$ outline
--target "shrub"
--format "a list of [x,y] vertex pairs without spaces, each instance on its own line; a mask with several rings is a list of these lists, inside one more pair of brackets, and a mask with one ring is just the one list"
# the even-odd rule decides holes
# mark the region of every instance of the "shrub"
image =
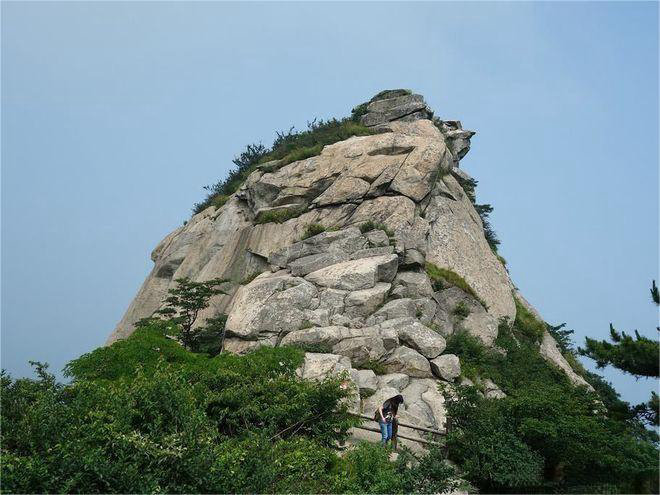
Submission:
[[543,466],[543,458],[518,439],[514,429],[499,410],[500,402],[481,400],[473,388],[458,387],[456,396],[448,401],[448,411],[452,418],[452,428],[449,433],[447,439],[451,457],[460,464],[467,479],[486,492],[497,492],[514,489],[518,492],[525,492],[519,489],[539,484],[542,480]]
[[275,223],[283,223],[290,219],[300,216],[305,210],[303,206],[297,206],[284,209],[271,210],[260,213],[255,220],[255,224],[262,224],[274,222]]
[[460,320],[462,320],[468,317],[470,313],[470,311],[464,301],[459,301],[452,311],[452,314],[458,318]]
[[367,108],[369,103],[365,102],[353,108],[351,112],[351,120],[354,122],[359,123],[362,116],[366,115],[368,112]]
[[322,225],[318,223],[314,223],[306,226],[305,230],[300,240],[308,239],[306,238],[312,237],[328,230]]
[[653,444],[636,439],[629,428],[606,417],[595,405],[595,396],[568,383],[556,383],[533,380],[504,399],[485,399],[478,396],[474,388],[460,388],[455,398],[448,401],[448,410],[453,422],[448,441],[451,457],[460,463],[468,479],[485,491],[548,492],[574,491],[571,487],[597,486],[606,483],[616,484],[617,491],[630,491],[634,486],[654,478],[657,472],[657,451]]
[[360,365],[355,365],[359,369],[371,370],[377,375],[384,375],[388,373],[387,369],[383,363],[376,360],[370,360]]
[[294,347],[299,349],[304,352],[315,353],[332,353],[332,345],[326,343],[319,342],[315,343],[300,343],[295,345]]
[[225,179],[204,188],[208,193],[206,198],[201,202],[194,205],[193,210],[194,214],[198,213],[213,204],[218,204],[220,196],[229,196],[237,191],[250,174],[256,170],[262,164],[277,160],[272,167],[264,168],[264,172],[271,172],[278,168],[295,161],[305,159],[320,154],[324,146],[356,136],[372,135],[374,131],[349,118],[345,118],[340,120],[332,119],[326,121],[316,120],[307,123],[307,129],[302,131],[294,131],[293,127],[286,132],[278,132],[276,138],[271,147],[267,148],[260,143],[248,145],[242,153],[233,159],[235,168],[230,171]]
[[516,315],[514,323],[514,328],[524,336],[538,342],[542,340],[544,334],[548,327],[546,323],[539,320],[524,306],[516,296],[514,298],[516,309]]
[[294,150],[289,153],[282,158],[280,164],[277,165],[281,166],[286,165],[295,161],[303,160],[321,154],[323,146],[319,144],[313,146],[300,148]]
[[376,230],[380,230],[384,231],[389,238],[394,237],[394,232],[382,223],[375,222],[371,220],[366,221],[359,226],[361,233],[366,233],[370,231]]

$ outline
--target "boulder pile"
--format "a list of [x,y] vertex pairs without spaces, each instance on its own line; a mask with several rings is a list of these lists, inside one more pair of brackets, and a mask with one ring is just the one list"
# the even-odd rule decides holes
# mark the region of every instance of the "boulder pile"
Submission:
[[[374,135],[354,137],[324,147],[320,155],[286,164],[271,162],[260,166],[221,208],[211,206],[166,237],[151,254],[156,265],[107,342],[122,338],[132,333],[136,321],[158,310],[177,277],[198,280],[227,277],[235,282],[227,287],[228,294],[216,297],[199,321],[222,312],[228,315],[226,349],[241,354],[259,346],[297,345],[307,351],[300,375],[313,380],[343,371],[357,391],[352,409],[370,415],[381,401],[400,393],[405,397],[400,420],[442,430],[447,419],[440,384],[451,384],[460,378],[460,356],[445,353],[446,339],[461,328],[480,339],[485,346],[494,346],[501,318],[513,321],[516,313],[514,297],[534,311],[516,291],[503,264],[491,250],[484,235],[482,222],[462,184],[470,177],[457,166],[469,150],[472,131],[463,130],[460,122],[434,119],[422,96],[403,90],[387,90],[370,100],[360,122],[374,129]],[[582,382],[561,355],[552,337],[546,333],[541,354],[566,372],[575,383]],[[426,273],[429,265],[453,272],[469,286],[469,291],[450,282],[438,283]],[[487,387],[492,397],[503,394],[494,382]],[[287,221],[266,221],[283,212]],[[311,226],[319,233],[306,238]]]

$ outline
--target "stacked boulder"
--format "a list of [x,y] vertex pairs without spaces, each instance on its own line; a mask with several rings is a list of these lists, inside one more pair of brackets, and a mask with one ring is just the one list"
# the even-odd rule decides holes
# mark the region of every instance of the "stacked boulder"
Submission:
[[[361,122],[374,129],[374,135],[358,136],[324,147],[320,155],[286,164],[272,162],[258,167],[220,209],[212,206],[192,217],[188,223],[168,235],[152,253],[155,266],[107,343],[130,335],[136,322],[158,310],[177,279],[206,280],[214,278],[233,279],[225,295],[216,296],[198,321],[223,313],[228,314],[226,349],[242,354],[260,346],[296,345],[308,350],[300,376],[313,379],[344,372],[356,389],[354,409],[370,415],[381,401],[401,392],[405,399],[402,421],[443,429],[446,416],[441,388],[460,377],[460,356],[445,354],[446,338],[462,328],[489,346],[494,346],[500,319],[514,320],[516,312],[514,296],[527,306],[485,239],[482,222],[463,186],[470,177],[457,166],[468,150],[473,131],[463,130],[459,121],[431,120],[432,114],[421,96],[402,90],[388,90],[370,100]],[[578,384],[580,380],[558,350],[552,337],[546,332],[540,354],[566,372]],[[454,272],[470,287],[469,293],[449,283],[432,283],[425,268],[432,265]],[[311,225],[324,232],[304,239]],[[492,396],[499,395],[496,384],[489,385]],[[266,221],[275,217],[289,220]]]

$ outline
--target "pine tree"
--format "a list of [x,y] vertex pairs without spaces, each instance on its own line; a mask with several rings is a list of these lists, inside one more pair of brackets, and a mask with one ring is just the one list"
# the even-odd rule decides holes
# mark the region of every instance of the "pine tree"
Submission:
[[186,278],[180,278],[175,281],[177,286],[168,290],[169,295],[165,300],[165,306],[154,313],[166,317],[181,327],[181,339],[184,346],[192,350],[199,344],[208,342],[208,333],[220,331],[224,334],[224,321],[221,317],[206,319],[207,326],[193,331],[193,326],[200,312],[208,307],[211,297],[221,294],[227,294],[219,287],[229,281],[225,279],[214,279],[202,282],[194,282]]
[[[659,354],[660,348],[658,340],[642,336],[635,329],[634,336],[616,330],[610,322],[610,338],[612,342],[595,340],[587,337],[585,341],[585,348],[578,348],[579,353],[594,360],[598,368],[602,368],[611,365],[620,370],[638,377],[652,377],[657,378],[659,374]],[[648,402],[635,406],[633,410],[639,418],[651,424],[658,425],[658,396],[654,391],[651,398]],[[652,280],[651,297],[655,305],[660,305],[660,298],[655,280]]]

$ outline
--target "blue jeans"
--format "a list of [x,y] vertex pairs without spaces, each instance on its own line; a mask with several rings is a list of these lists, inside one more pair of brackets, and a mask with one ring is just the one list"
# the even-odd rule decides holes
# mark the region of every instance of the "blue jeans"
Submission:
[[388,440],[391,440],[392,436],[392,422],[385,422],[379,421],[379,424],[381,432],[381,440],[383,445],[385,445]]

